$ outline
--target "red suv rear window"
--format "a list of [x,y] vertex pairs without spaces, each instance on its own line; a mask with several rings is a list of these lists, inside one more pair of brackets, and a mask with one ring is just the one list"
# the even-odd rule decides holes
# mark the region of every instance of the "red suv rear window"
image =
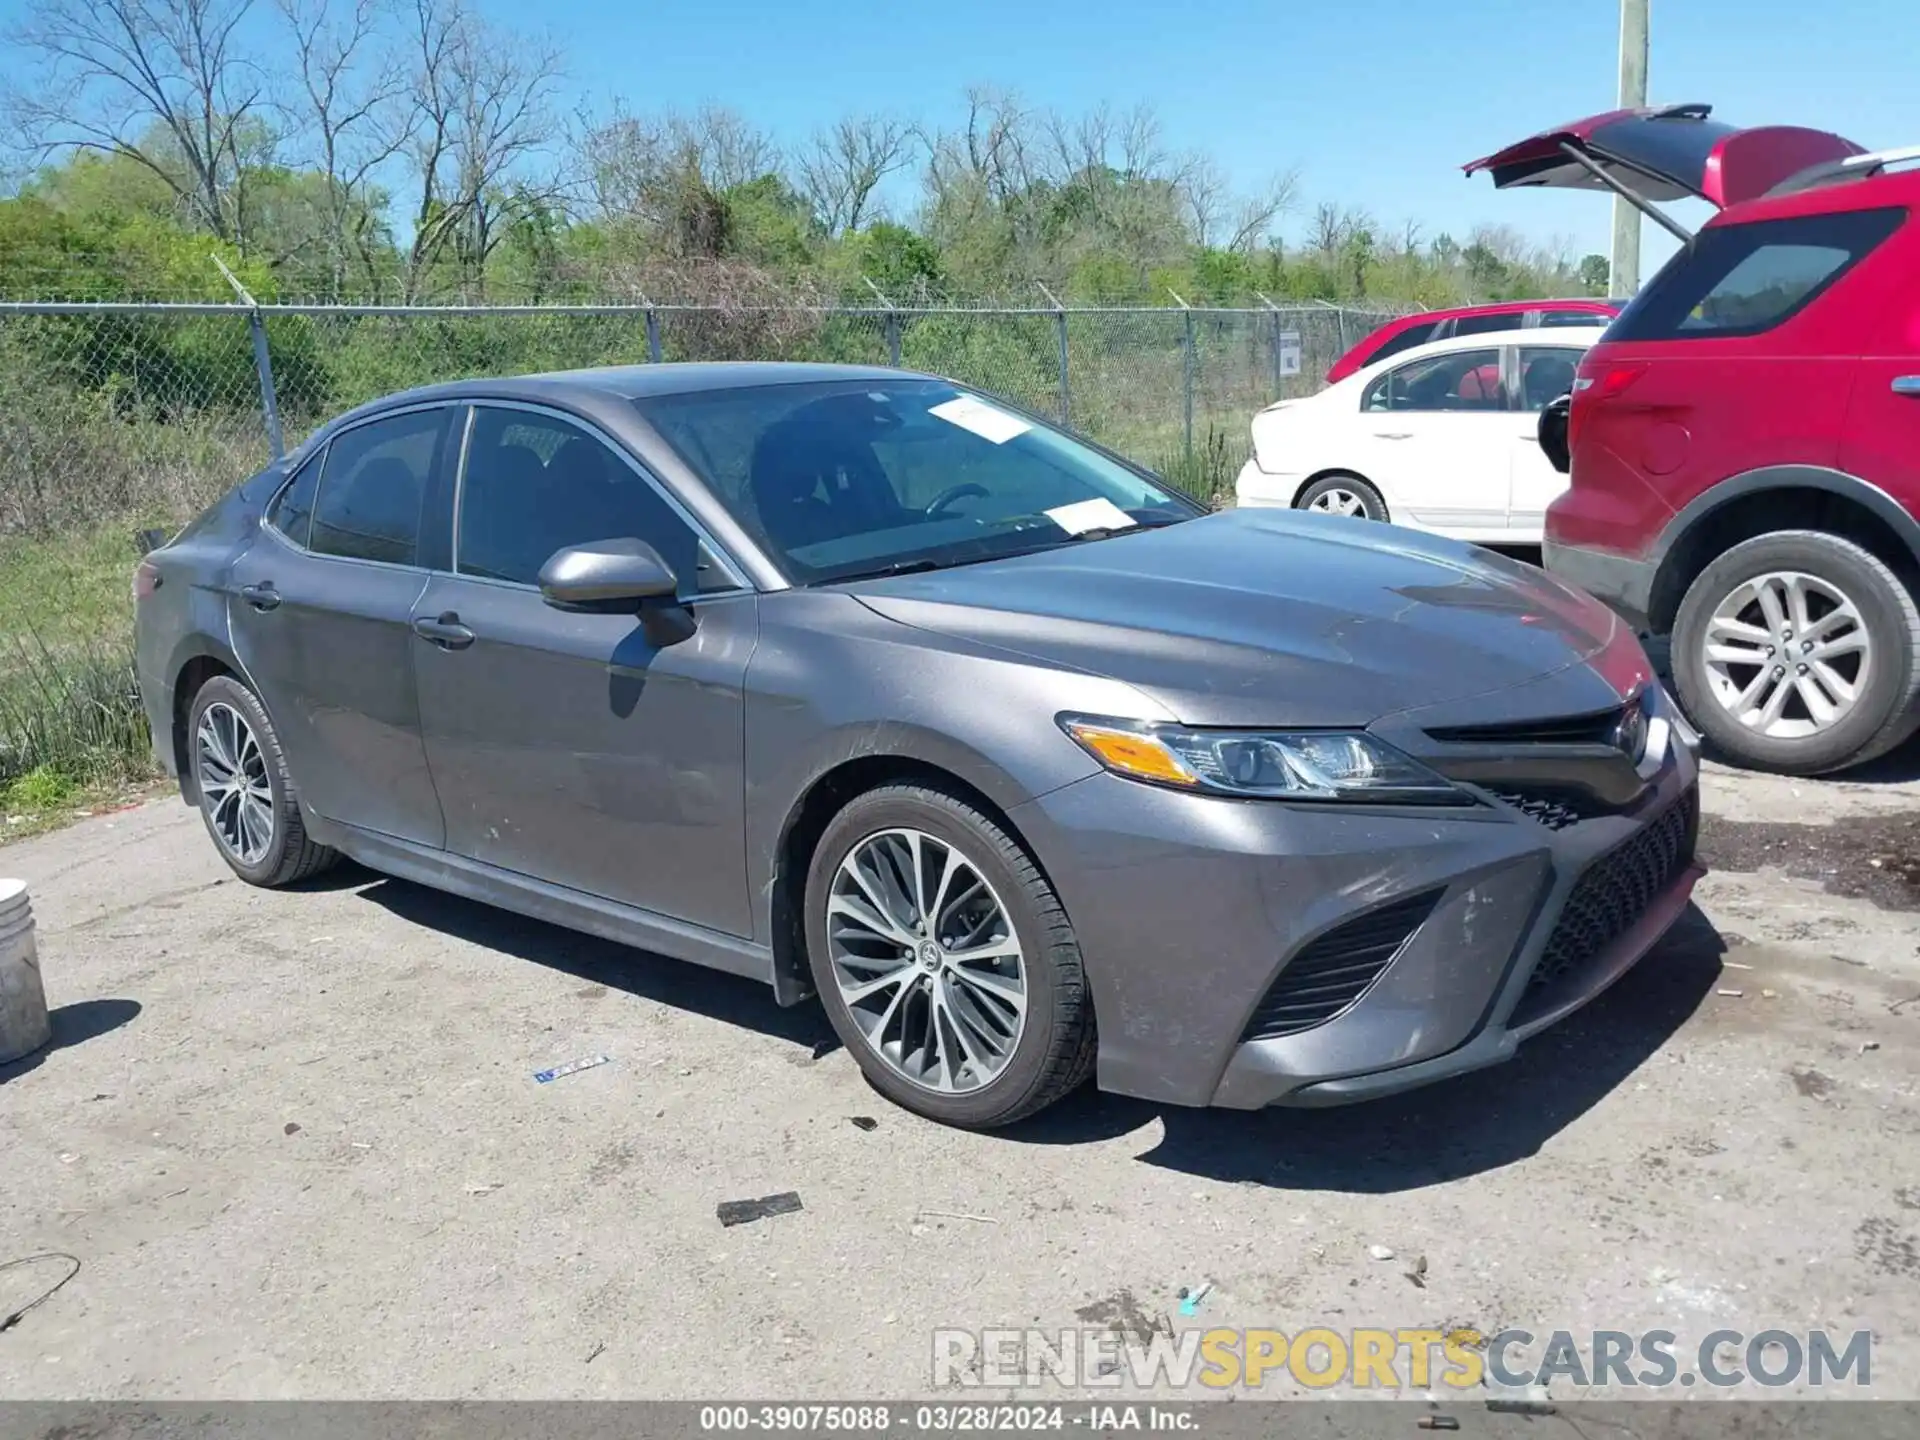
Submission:
[[1798,313],[1900,227],[1908,211],[1897,207],[1707,227],[1689,249],[1678,253],[1611,324],[1606,340],[1625,341],[1751,336],[1770,330]]

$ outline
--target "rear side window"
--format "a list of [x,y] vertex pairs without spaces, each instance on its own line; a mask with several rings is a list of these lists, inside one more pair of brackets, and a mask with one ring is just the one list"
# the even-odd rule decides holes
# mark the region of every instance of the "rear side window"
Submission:
[[1454,320],[1452,334],[1456,337],[1495,333],[1523,328],[1524,312],[1505,312],[1501,313],[1458,317]]
[[1414,325],[1390,338],[1367,356],[1365,364],[1370,365],[1424,343],[1433,337],[1437,322],[1427,322]]
[[323,446],[300,467],[293,477],[281,490],[268,507],[266,519],[273,528],[297,545],[304,547],[308,545],[312,511],[325,451]]
[[1608,316],[1601,312],[1574,310],[1549,310],[1540,311],[1539,326],[1543,328],[1565,328],[1598,326],[1607,322]]
[[404,565],[415,564],[422,497],[436,462],[447,411],[436,409],[405,414],[359,426],[336,437],[331,443],[311,524],[309,548],[318,553]]
[[1715,227],[1701,231],[1691,252],[1681,251],[1620,315],[1607,332],[1608,340],[1654,340],[1750,336],[1763,333],[1789,320],[1898,229],[1907,214],[1903,208],[1887,208]]

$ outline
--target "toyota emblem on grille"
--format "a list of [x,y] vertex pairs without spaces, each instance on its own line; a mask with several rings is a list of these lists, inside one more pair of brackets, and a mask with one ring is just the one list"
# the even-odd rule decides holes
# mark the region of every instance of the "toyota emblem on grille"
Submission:
[[1624,709],[1614,731],[1613,744],[1636,766],[1644,758],[1649,736],[1648,721],[1642,696],[1635,696]]

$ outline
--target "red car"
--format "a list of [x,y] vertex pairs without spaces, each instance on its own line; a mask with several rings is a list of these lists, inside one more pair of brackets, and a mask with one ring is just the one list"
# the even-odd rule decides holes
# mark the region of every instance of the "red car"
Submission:
[[[1829,772],[1891,750],[1920,724],[1920,221],[1920,150],[1871,154],[1839,135],[1793,127],[1736,128],[1713,121],[1706,105],[1607,113],[1544,133],[1466,167],[1491,172],[1497,186],[1572,185],[1620,192],[1686,241],[1583,358],[1565,416],[1570,488],[1547,510],[1544,563],[1653,633],[1670,635],[1672,676],[1687,714],[1730,760],[1791,774]],[[1720,209],[1693,237],[1650,202],[1695,195]]]
[[1368,365],[1429,341],[1525,328],[1604,325],[1618,313],[1624,301],[1578,298],[1521,300],[1422,312],[1400,317],[1372,331],[1339,358],[1326,374],[1326,384],[1334,384]]

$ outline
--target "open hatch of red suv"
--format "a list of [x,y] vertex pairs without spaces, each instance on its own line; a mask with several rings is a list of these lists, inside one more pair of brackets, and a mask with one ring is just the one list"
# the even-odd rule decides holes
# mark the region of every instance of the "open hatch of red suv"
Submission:
[[[1728,759],[1791,773],[1818,773],[1857,763],[1895,747],[1920,724],[1920,521],[1920,149],[1872,153],[1836,134],[1785,125],[1743,129],[1716,122],[1705,104],[1600,114],[1543,132],[1465,167],[1490,172],[1497,187],[1552,185],[1612,190],[1637,204],[1683,242],[1586,355],[1563,413],[1570,488],[1547,512],[1545,563],[1651,631],[1670,635],[1673,682],[1690,716]],[[1712,202],[1718,212],[1693,235],[1654,203],[1689,196]],[[1541,433],[1552,452],[1550,415]]]

